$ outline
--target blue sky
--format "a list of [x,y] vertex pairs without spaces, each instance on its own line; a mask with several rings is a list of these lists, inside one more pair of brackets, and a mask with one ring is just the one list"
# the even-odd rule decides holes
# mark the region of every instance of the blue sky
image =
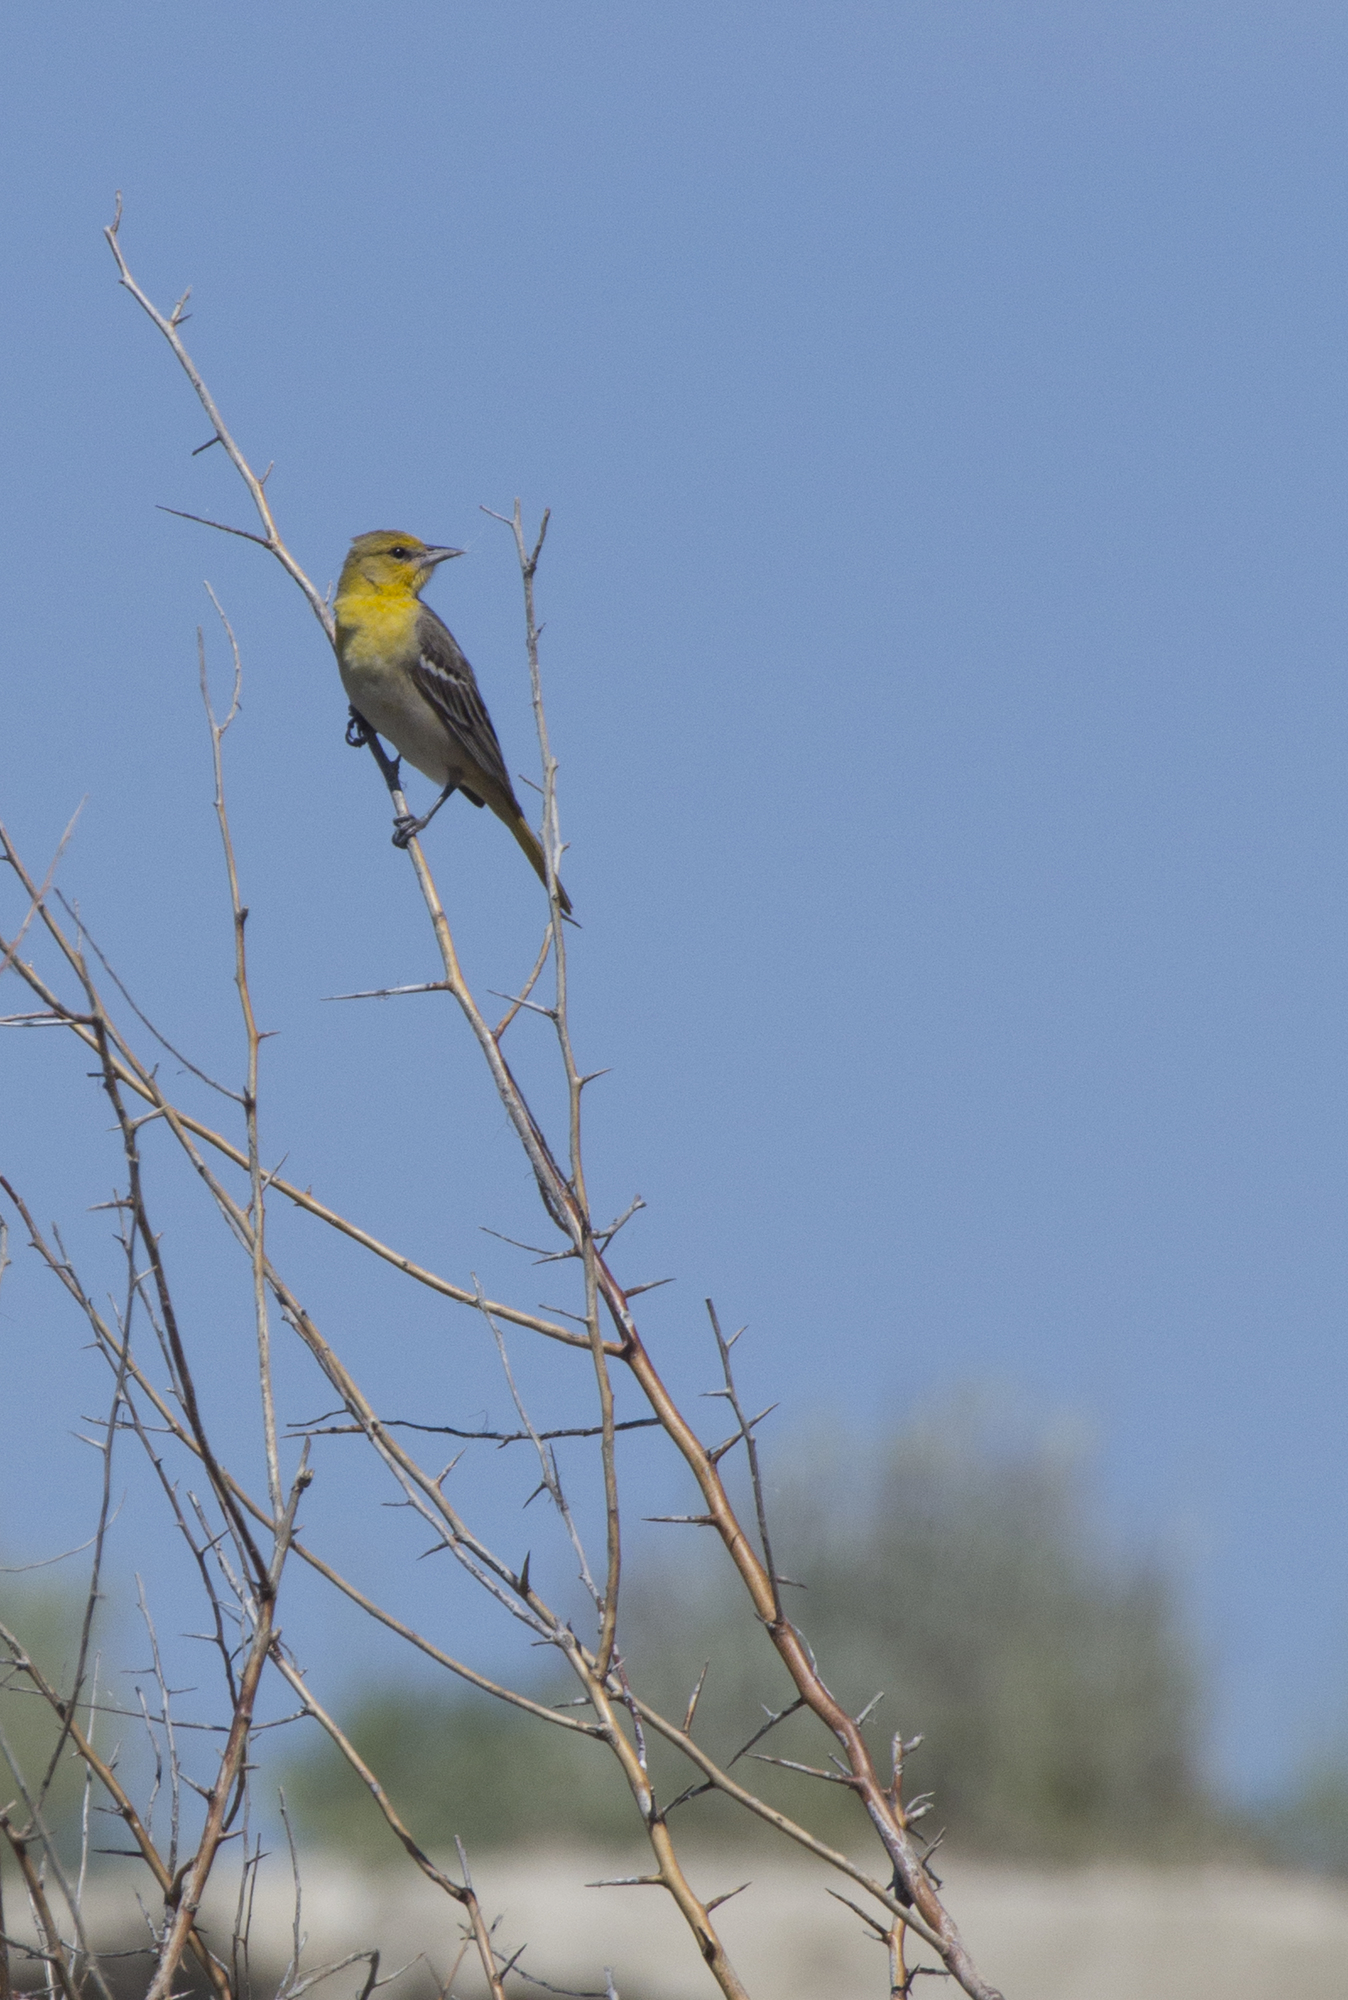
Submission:
[[[1109,1532],[1179,1567],[1217,1683],[1213,1756],[1230,1781],[1257,1792],[1339,1721],[1348,1641],[1344,989],[1345,18],[1330,5],[674,4],[70,6],[13,10],[4,94],[4,698],[0,813],[38,865],[86,798],[61,881],[165,1029],[233,1076],[240,1063],[194,657],[208,576],[239,630],[248,678],[230,769],[267,1046],[265,1133],[292,1173],[447,1271],[528,1300],[548,1284],[478,1228],[535,1233],[529,1186],[461,1033],[430,1001],[324,1008],[322,995],[428,976],[430,950],[369,763],[345,750],[336,672],[305,604],[257,552],[156,513],[156,502],[245,522],[244,504],[163,344],[118,288],[100,232],[120,186],[132,268],[161,303],[194,286],[189,339],[303,562],[326,584],[354,532],[393,524],[469,550],[430,592],[476,664],[514,770],[531,757],[512,551],[478,504],[555,510],[539,592],[572,896],[575,1029],[594,1088],[590,1151],[600,1207],[645,1195],[624,1275],[677,1278],[647,1316],[661,1360],[690,1393],[710,1377],[699,1300],[753,1325],[753,1375],[795,1428],[849,1416],[876,1431],[967,1383],[1092,1436]],[[490,1355],[280,1218],[276,1229],[333,1334],[382,1391],[504,1414]],[[69,1051],[17,1034],[4,1042],[7,1166],[94,1254],[116,1157]],[[508,989],[531,960],[543,914],[529,872],[499,825],[454,801],[428,837],[474,977]],[[20,1407],[74,1425],[79,1335],[22,1257],[0,1292],[0,1356]],[[51,1488],[50,1442],[25,1420],[3,1496],[11,1545],[36,1554],[87,1518],[89,1467]],[[205,1246],[181,1253],[207,1315],[239,1273]],[[245,1362],[246,1289],[219,1329],[221,1394]],[[333,1532],[367,1530],[332,1480]],[[165,1186],[166,1221],[191,1233],[200,1217]]]

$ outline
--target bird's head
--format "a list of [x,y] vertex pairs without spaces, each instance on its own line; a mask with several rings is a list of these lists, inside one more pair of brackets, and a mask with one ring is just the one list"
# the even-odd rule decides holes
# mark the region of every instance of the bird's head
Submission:
[[363,534],[352,542],[339,584],[339,596],[358,584],[379,591],[421,593],[437,564],[464,553],[458,549],[426,544],[415,536],[400,531],[382,530]]

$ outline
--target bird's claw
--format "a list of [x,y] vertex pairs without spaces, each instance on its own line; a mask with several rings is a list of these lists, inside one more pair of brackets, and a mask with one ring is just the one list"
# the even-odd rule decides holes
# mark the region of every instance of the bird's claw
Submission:
[[395,847],[405,850],[411,840],[421,832],[424,821],[411,814],[401,814],[395,817],[392,843]]
[[345,733],[345,741],[351,747],[358,749],[365,747],[372,741],[374,733],[365,719],[353,705],[349,708],[349,718]]

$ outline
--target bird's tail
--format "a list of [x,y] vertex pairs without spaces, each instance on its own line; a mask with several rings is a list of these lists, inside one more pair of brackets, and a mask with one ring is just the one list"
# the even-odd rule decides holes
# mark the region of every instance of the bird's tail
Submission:
[[[545,857],[540,843],[522,815],[517,815],[506,822],[545,887],[547,883],[547,873]],[[572,910],[571,900],[558,879],[558,899],[562,910],[569,915]]]

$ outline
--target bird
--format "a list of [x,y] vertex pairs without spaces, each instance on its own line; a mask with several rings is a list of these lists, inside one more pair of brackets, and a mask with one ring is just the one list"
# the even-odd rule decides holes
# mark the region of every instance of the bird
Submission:
[[[360,746],[375,731],[392,743],[398,754],[442,787],[439,798],[421,818],[403,814],[395,824],[394,843],[405,848],[457,789],[475,806],[488,805],[509,829],[546,887],[547,869],[541,844],[525,819],[506,770],[501,748],[470,663],[445,623],[419,598],[438,565],[464,553],[459,549],[428,544],[403,531],[379,530],[356,536],[345,560],[334,599],[335,645],[342,682],[352,707],[348,740]],[[558,880],[557,891],[560,908],[570,915],[572,903]]]

